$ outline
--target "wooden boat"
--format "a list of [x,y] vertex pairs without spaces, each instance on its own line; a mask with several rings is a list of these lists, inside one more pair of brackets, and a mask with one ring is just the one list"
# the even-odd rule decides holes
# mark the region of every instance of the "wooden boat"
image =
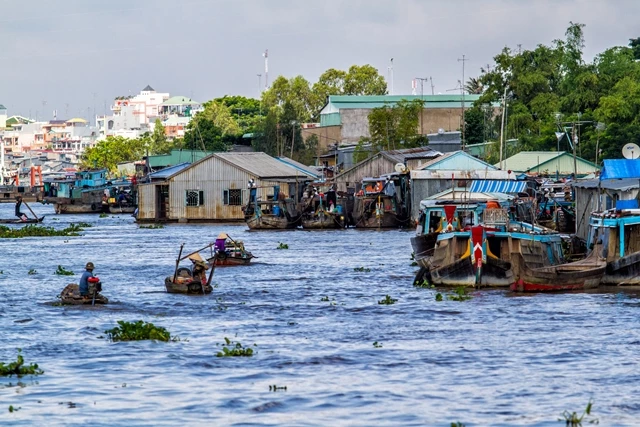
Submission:
[[417,236],[412,239],[415,259],[421,268],[416,277],[416,281],[426,280],[436,286],[501,287],[509,287],[517,280],[512,270],[511,252],[521,253],[534,265],[539,267],[557,264],[563,262],[562,239],[560,235],[521,221],[512,220],[507,209],[501,207],[497,201],[471,201],[464,203],[440,205],[436,203],[426,207],[421,216]]
[[27,220],[13,219],[0,219],[0,224],[29,224],[42,223],[45,217],[46,216],[41,216],[43,217],[33,218],[28,218]]
[[81,296],[79,290],[79,284],[68,284],[63,290],[59,296],[60,301],[64,305],[82,305],[105,304],[109,303],[107,298],[98,292],[93,296]]
[[280,191],[278,186],[274,186],[274,196],[267,196],[267,200],[259,200],[257,193],[258,188],[254,187],[250,188],[250,196],[248,204],[243,209],[246,222],[250,230],[268,230],[296,228],[299,224],[301,215],[297,210],[293,199],[287,198]]
[[217,251],[214,257],[212,257],[207,260],[210,264],[214,264],[217,266],[230,266],[249,265],[254,256],[251,252],[245,250],[243,241],[231,239],[225,243],[225,251],[223,252]]
[[[215,262],[207,264],[199,253],[204,250],[211,248],[214,244],[212,243],[203,248],[193,252],[185,256],[181,256],[185,244],[181,244],[179,255],[177,259],[174,274],[165,278],[165,288],[168,293],[197,294],[210,294],[213,289],[211,282],[215,268]],[[193,263],[193,268],[179,267],[180,262],[186,259],[190,259]],[[206,277],[205,272],[207,269],[211,269],[208,279],[203,279]]]
[[301,222],[302,228],[307,229],[331,229],[344,228],[347,223],[344,207],[346,203],[346,198],[339,197],[333,186],[323,191],[321,185],[328,185],[323,183],[321,184],[310,184],[304,192],[301,204],[302,215]]
[[394,228],[407,226],[410,221],[410,195],[408,183],[409,179],[407,173],[394,173],[375,178],[365,178],[362,182],[362,188],[355,195],[353,216],[356,228]]
[[511,286],[511,290],[518,292],[539,292],[581,290],[597,288],[605,272],[607,262],[598,256],[598,250],[594,250],[587,258],[575,262],[544,267],[531,268],[520,253],[513,253],[511,258],[516,282]]

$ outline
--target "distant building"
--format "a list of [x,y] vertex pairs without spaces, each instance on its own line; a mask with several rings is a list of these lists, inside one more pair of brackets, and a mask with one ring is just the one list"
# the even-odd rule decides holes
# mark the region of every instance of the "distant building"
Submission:
[[5,106],[1,104],[0,105],[0,129],[3,129],[8,125],[6,124],[7,120],[7,110]]
[[462,108],[470,108],[480,95],[465,94],[463,103],[462,95],[437,95],[357,96],[331,95],[320,113],[320,126],[304,129],[302,133],[305,139],[312,135],[318,135],[320,148],[326,148],[329,144],[340,143],[356,143],[362,138],[370,137],[369,129],[368,116],[372,109],[382,107],[392,107],[402,100],[424,100],[424,106],[417,130],[420,135],[436,134],[441,130],[445,132],[458,131],[461,127]]

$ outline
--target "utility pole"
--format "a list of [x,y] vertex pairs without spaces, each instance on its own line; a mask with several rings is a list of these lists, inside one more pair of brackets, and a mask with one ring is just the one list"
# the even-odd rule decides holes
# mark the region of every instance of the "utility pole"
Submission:
[[269,89],[268,88],[268,49],[266,49],[263,55],[264,59],[265,73],[265,90]]
[[430,82],[432,95],[434,95],[434,89],[433,80],[431,76],[429,78]]
[[464,115],[465,111],[465,62],[469,60],[466,59],[464,54],[461,56],[463,57],[458,59],[458,62],[462,62],[462,80],[461,84],[462,100],[462,124],[461,128],[462,146],[462,150],[464,151],[466,143],[465,138],[465,131],[466,123]]
[[500,168],[502,171],[503,167],[503,156],[504,134],[505,115],[506,109],[506,99],[507,87],[506,85],[504,89],[503,100],[503,107],[501,124],[500,141],[499,153],[500,161]]
[[258,94],[260,97],[261,91],[261,86],[262,88],[261,81],[262,74],[257,74],[258,80]]
[[572,139],[573,145],[572,143],[573,149],[573,155],[574,171],[574,175],[573,179],[575,180],[577,176],[577,169],[576,148],[577,144],[576,137],[576,122],[574,122],[572,126]]
[[390,61],[390,66],[388,67],[390,84],[391,91],[391,95],[394,95],[394,78],[393,71],[394,73],[393,66],[393,58],[391,58]]
[[430,78],[426,78],[415,77],[417,78],[415,79],[420,81],[421,91],[421,98],[422,108],[420,114],[420,133],[421,137],[424,133],[423,128],[423,122],[422,118],[424,110],[424,105],[423,90],[424,82],[429,80]]

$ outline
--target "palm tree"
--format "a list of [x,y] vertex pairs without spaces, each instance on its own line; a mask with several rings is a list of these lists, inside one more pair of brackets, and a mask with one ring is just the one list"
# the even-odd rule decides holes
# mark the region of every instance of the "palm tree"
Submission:
[[470,78],[466,84],[465,87],[466,92],[470,94],[482,94],[483,90],[484,89],[482,84],[479,79],[475,78]]

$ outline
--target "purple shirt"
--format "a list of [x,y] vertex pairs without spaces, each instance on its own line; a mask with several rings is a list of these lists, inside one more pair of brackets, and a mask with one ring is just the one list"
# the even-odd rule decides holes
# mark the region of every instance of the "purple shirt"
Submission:
[[225,250],[225,245],[226,239],[216,239],[214,247],[218,251],[224,252]]

